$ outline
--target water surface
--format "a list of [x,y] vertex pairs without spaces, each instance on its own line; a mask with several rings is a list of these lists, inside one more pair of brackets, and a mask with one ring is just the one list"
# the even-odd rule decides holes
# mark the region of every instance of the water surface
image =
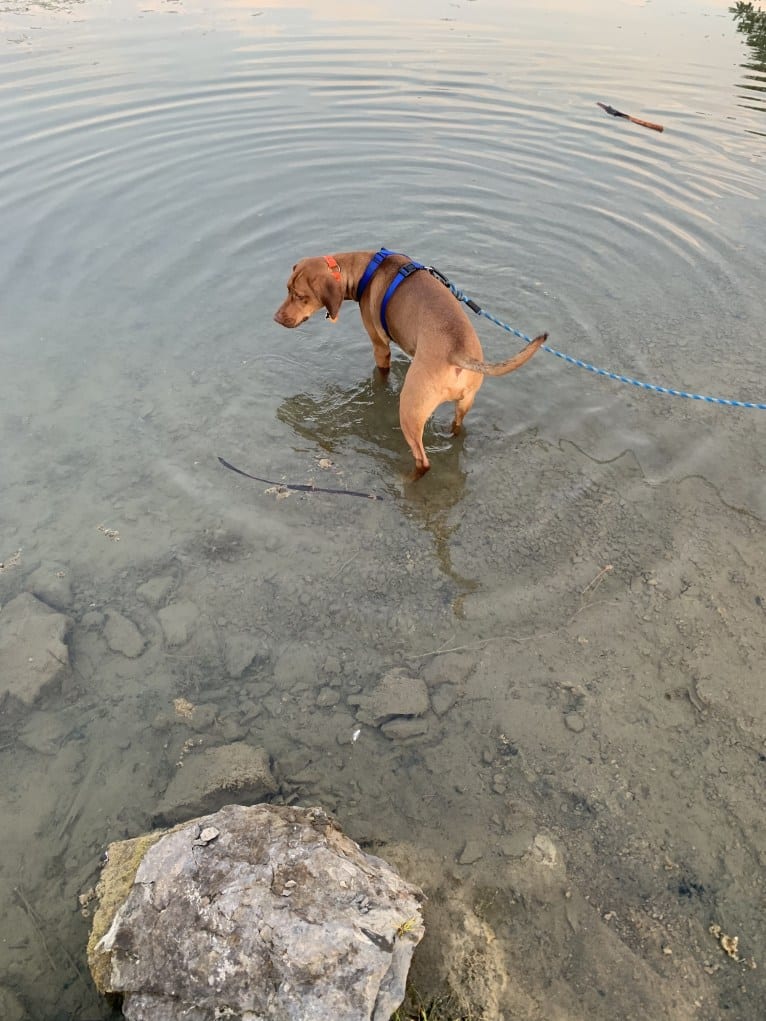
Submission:
[[[426,432],[433,471],[413,488],[396,405],[407,362],[400,356],[387,384],[375,377],[369,342],[350,302],[334,327],[319,318],[288,334],[271,321],[291,266],[302,255],[388,245],[437,266],[490,311],[530,335],[548,329],[552,347],[623,375],[707,395],[766,402],[764,338],[766,55],[754,26],[719,2],[505,4],[483,0],[418,4],[94,2],[6,3],[0,11],[1,426],[0,561],[0,601],[56,577],[72,625],[72,683],[31,711],[3,705],[0,906],[9,934],[0,946],[1,980],[34,1019],[109,1017],[88,981],[77,895],[94,883],[106,843],[145,831],[190,739],[212,745],[240,738],[268,749],[287,796],[334,811],[349,835],[407,863],[439,862],[420,882],[452,882],[498,940],[500,965],[540,1008],[529,1017],[648,1017],[654,1008],[626,995],[624,969],[656,983],[668,1017],[755,1018],[763,1001],[764,693],[764,413],[659,396],[575,369],[543,352],[514,377],[486,382],[457,442],[444,407]],[[400,743],[366,727],[355,744],[356,698],[395,666],[425,679],[433,696],[426,735]],[[554,838],[587,924],[521,895],[508,876],[528,832]],[[376,492],[383,502],[317,495],[280,500],[219,466],[217,454],[265,478]],[[165,600],[197,608],[190,640],[172,647],[139,587],[157,576],[171,579]],[[103,625],[110,612],[128,617],[147,641],[135,659],[109,648]],[[519,342],[486,322],[477,325],[489,358],[505,358]],[[193,732],[172,710],[177,697],[210,708],[209,725]],[[711,923],[739,935],[744,963],[729,961],[707,931]],[[662,135],[603,114],[597,100],[666,126]],[[240,676],[232,676],[231,650],[245,641],[255,654]],[[605,975],[587,952],[597,938],[612,956]],[[481,858],[460,865],[468,841],[481,846]],[[547,950],[530,961],[529,946],[543,937]]]

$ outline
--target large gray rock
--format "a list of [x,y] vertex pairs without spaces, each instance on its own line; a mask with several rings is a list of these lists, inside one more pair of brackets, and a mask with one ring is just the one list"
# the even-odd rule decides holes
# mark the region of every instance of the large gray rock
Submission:
[[402,1001],[412,952],[424,933],[420,909],[421,893],[383,861],[365,853],[320,809],[233,806],[167,831],[111,845],[98,890],[100,902],[89,943],[88,959],[96,985],[102,993],[123,993],[123,1014],[131,1021],[212,1021],[223,1017],[254,1021],[387,1021]]
[[69,651],[66,641],[71,625],[69,618],[53,610],[30,593],[26,592],[19,595],[4,606],[0,618],[0,699],[9,694],[28,705],[32,705],[45,694],[57,691],[70,668]]

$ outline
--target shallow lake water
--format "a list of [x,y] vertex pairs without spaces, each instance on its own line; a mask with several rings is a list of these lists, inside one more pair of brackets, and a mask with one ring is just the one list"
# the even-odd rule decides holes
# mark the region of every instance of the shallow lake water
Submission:
[[[77,899],[95,883],[106,844],[148,830],[179,762],[205,748],[239,739],[268,750],[283,799],[325,806],[353,838],[395,862],[431,895],[429,933],[412,976],[426,994],[463,984],[477,1014],[512,1018],[756,1019],[766,1003],[765,851],[766,693],[763,688],[765,616],[766,412],[665,396],[590,373],[542,351],[516,375],[485,381],[460,439],[449,436],[449,408],[440,409],[425,433],[433,471],[413,486],[396,401],[408,362],[399,354],[388,381],[378,378],[357,309],[347,302],[335,326],[318,317],[290,333],[271,321],[292,265],[302,255],[391,246],[441,270],[492,313],[530,335],[547,329],[552,348],[621,375],[703,395],[766,402],[766,223],[766,33],[716,0],[651,2],[470,0],[341,4],[333,0],[1,2],[0,9],[0,604],[35,590],[72,619],[70,680],[32,708],[1,702],[0,988],[28,1018],[83,1021],[113,1016],[92,987],[83,954],[89,925]],[[357,700],[395,667],[427,682],[431,709],[409,739],[358,723]],[[220,466],[218,455],[265,479],[374,493],[383,500],[293,492],[285,500]],[[488,358],[506,358],[521,342],[484,320],[476,322]],[[477,950],[459,975],[439,949],[457,936]],[[144,643],[139,655],[115,638],[109,620],[134,624]],[[666,127],[662,134],[605,114],[597,100]],[[557,882],[529,881],[524,862],[543,859]],[[177,607],[187,634],[169,636],[159,612]],[[725,954],[709,926],[739,938],[738,961]],[[179,698],[201,709],[194,727],[173,709]]]

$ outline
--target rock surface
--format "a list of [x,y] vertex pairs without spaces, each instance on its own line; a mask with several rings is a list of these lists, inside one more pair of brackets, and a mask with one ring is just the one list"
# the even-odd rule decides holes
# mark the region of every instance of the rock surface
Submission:
[[380,729],[383,734],[391,740],[407,740],[415,738],[422,737],[428,733],[429,729],[428,722],[425,720],[407,717],[397,717],[381,724]]
[[158,810],[161,822],[173,822],[193,814],[218,810],[223,801],[240,800],[259,801],[276,792],[277,784],[271,770],[268,754],[264,749],[239,741],[187,756],[170,782],[160,803]]
[[133,621],[116,611],[108,611],[106,615],[106,622],[104,628],[104,636],[110,649],[128,658],[135,658],[141,655],[145,647],[145,641],[138,628]]
[[173,577],[168,575],[154,577],[137,588],[137,595],[145,601],[148,605],[154,609],[161,607],[164,603],[173,589],[175,583]]
[[321,809],[228,806],[215,814],[162,832],[109,846],[109,860],[98,885],[99,902],[88,947],[89,966],[100,992],[123,993],[123,1014],[131,1021],[209,1021],[226,1017],[267,1021],[387,1021],[403,999],[412,951],[423,935],[419,892],[383,861],[367,854],[345,836]]
[[263,651],[263,642],[259,637],[246,632],[223,635],[223,653],[225,666],[228,676],[234,679],[240,678],[250,665]]
[[370,694],[362,694],[348,699],[349,703],[358,705],[357,717],[360,722],[375,726],[379,726],[398,717],[419,717],[426,713],[430,706],[427,686],[423,680],[410,676],[404,669],[396,668],[384,675]]
[[72,587],[70,578],[65,565],[55,563],[46,565],[40,567],[29,576],[26,583],[30,591],[39,599],[55,609],[61,611],[66,611],[72,604]]
[[5,605],[0,616],[0,699],[9,694],[30,706],[45,694],[57,690],[70,669],[69,650],[65,642],[72,624],[68,617],[53,610],[30,593],[22,593]]
[[199,612],[195,604],[185,601],[170,604],[159,610],[158,615],[159,621],[162,628],[166,644],[171,647],[179,646],[185,644],[189,639],[199,616]]

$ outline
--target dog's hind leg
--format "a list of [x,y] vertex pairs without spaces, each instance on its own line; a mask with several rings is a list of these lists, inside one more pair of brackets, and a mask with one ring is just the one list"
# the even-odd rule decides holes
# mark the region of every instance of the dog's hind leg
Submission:
[[455,403],[455,413],[451,429],[452,435],[458,435],[461,430],[464,418],[473,405],[478,387],[466,393],[459,399]]
[[415,468],[412,479],[418,479],[429,470],[430,464],[423,443],[423,432],[426,422],[442,401],[439,394],[430,388],[417,371],[417,366],[413,364],[408,371],[400,396],[400,423],[404,437],[409,446],[415,461]]

